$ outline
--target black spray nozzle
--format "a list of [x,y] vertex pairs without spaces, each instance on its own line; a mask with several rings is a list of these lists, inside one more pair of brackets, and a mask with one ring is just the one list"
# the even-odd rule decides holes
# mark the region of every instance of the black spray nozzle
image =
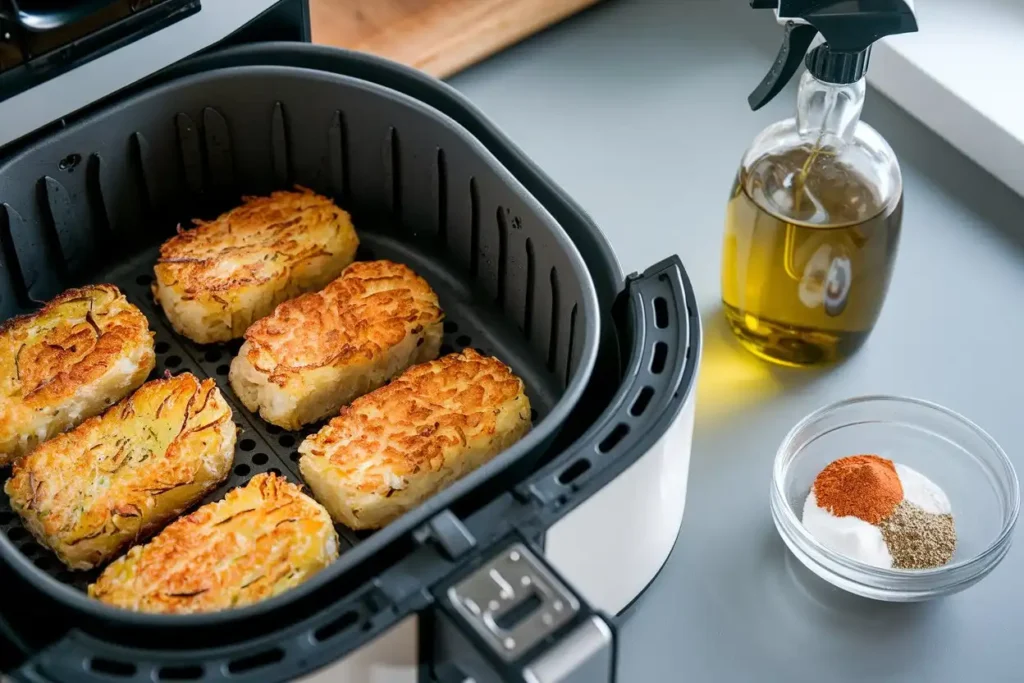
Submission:
[[825,44],[816,47],[808,57],[807,66],[817,78],[830,82],[849,83],[859,80],[865,74],[871,45],[884,36],[917,31],[917,24],[913,9],[913,0],[749,0],[754,9],[775,9],[779,20],[787,22],[783,44],[770,71],[748,98],[751,108],[757,110],[782,90],[798,69],[817,33],[821,33]]

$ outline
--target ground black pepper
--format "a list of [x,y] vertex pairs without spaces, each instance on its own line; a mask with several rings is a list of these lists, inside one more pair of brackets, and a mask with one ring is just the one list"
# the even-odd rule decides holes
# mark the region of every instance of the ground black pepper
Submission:
[[957,539],[953,517],[949,514],[935,514],[926,512],[917,506],[904,500],[897,505],[893,513],[878,525],[893,559],[893,567],[900,569],[926,569],[945,565],[952,559],[956,546]]

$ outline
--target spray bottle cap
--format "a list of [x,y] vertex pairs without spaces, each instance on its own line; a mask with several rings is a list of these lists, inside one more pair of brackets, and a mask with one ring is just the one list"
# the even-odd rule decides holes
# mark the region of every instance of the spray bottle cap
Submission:
[[[864,76],[868,66],[871,45],[884,36],[918,31],[912,0],[749,0],[753,9],[775,9],[777,21],[785,26],[783,44],[770,71],[748,98],[751,109],[758,110],[782,90],[795,73],[806,54],[806,67],[819,80],[839,84],[855,82]],[[814,39],[819,32],[825,41],[807,53]]]

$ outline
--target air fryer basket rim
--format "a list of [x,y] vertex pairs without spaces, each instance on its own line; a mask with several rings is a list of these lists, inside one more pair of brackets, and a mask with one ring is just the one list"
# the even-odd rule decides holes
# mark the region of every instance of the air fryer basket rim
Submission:
[[548,227],[568,256],[582,283],[590,284],[584,290],[581,356],[569,384],[548,415],[522,440],[482,467],[422,504],[344,555],[340,560],[305,583],[287,592],[251,606],[211,613],[183,615],[166,615],[139,613],[112,607],[91,598],[41,571],[4,536],[0,533],[0,556],[32,585],[66,605],[99,618],[127,625],[168,627],[219,624],[261,615],[308,595],[425,521],[450,505],[488,478],[495,476],[537,446],[564,421],[583,391],[596,362],[600,332],[600,315],[597,296],[586,265],[571,239],[540,202],[535,199],[480,141],[448,116],[410,96],[370,81],[334,73],[288,66],[258,65],[215,69],[181,77],[109,103],[100,110],[62,130],[36,141],[0,166],[0,172],[13,165],[40,145],[55,145],[81,128],[109,115],[112,109],[131,106],[150,98],[156,98],[184,87],[216,79],[232,73],[259,74],[294,74],[369,91],[431,116],[458,135],[480,155],[506,183],[519,190],[521,198],[548,219]]

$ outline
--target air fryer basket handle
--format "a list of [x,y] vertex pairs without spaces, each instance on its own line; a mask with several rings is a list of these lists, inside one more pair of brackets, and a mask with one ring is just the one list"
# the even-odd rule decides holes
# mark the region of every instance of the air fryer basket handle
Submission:
[[694,388],[701,343],[701,330],[694,293],[678,256],[671,256],[647,269],[644,273],[629,276],[612,313],[617,327],[623,372],[619,387],[610,404],[582,437],[516,491],[522,496],[529,496],[546,510],[536,530],[541,533],[630,466],[667,432]]

